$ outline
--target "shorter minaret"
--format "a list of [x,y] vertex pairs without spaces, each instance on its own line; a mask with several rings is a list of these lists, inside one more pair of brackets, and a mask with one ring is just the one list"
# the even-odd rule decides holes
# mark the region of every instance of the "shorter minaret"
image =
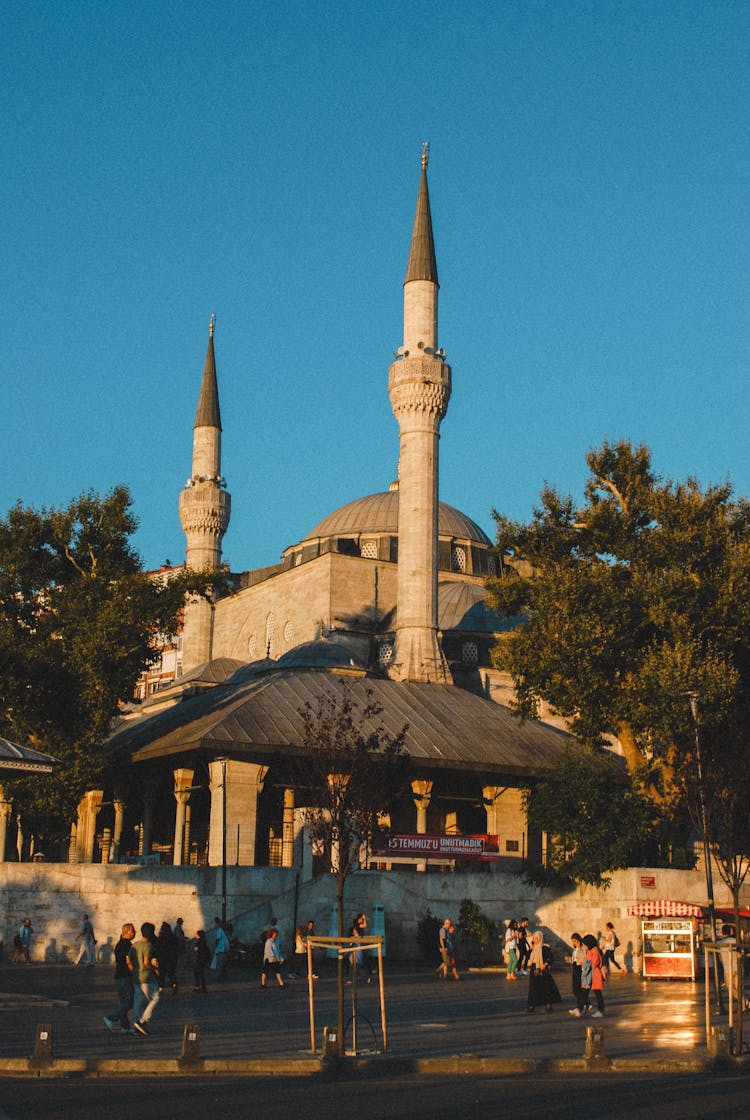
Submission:
[[404,338],[396,359],[389,369],[389,395],[400,432],[397,607],[396,638],[390,675],[399,680],[447,682],[448,671],[438,638],[437,597],[438,551],[438,449],[440,424],[446,412],[451,390],[451,370],[438,346],[438,279],[427,180],[428,144],[423,145],[421,178],[404,290]]
[[[222,541],[230,520],[231,498],[221,473],[221,424],[214,347],[215,315],[210,316],[209,339],[193,433],[192,473],[180,495],[179,508],[181,523],[187,539],[186,566],[197,571],[216,570],[221,564]],[[196,597],[186,601],[183,632],[182,668],[184,672],[211,659],[213,628],[213,604],[209,600]]]

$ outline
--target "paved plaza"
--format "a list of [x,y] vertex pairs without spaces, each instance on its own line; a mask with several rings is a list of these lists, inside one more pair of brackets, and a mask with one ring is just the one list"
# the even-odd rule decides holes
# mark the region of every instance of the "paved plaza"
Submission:
[[[564,1001],[549,1014],[539,1008],[531,1015],[525,1012],[526,978],[510,983],[501,969],[463,972],[460,981],[437,981],[429,966],[395,967],[385,963],[388,1058],[403,1061],[506,1060],[562,1061],[584,1057],[587,1025],[603,1028],[605,1055],[612,1060],[675,1063],[706,1058],[704,988],[688,981],[647,981],[633,974],[612,976],[605,991],[605,1016],[602,1020],[577,1019],[566,1012],[573,1007],[567,967],[561,965],[555,972]],[[258,972],[235,968],[227,981],[212,986],[206,994],[194,993],[189,975],[176,995],[166,991],[152,1021],[150,1038],[112,1035],[101,1021],[116,1005],[111,969],[104,965],[75,969],[69,964],[36,964],[12,967],[6,962],[0,968],[0,1062],[32,1055],[36,1023],[52,1024],[54,1058],[99,1061],[118,1059],[178,1059],[185,1023],[198,1024],[201,1059],[267,1060],[288,1063],[312,1058],[307,981],[290,979],[283,990],[274,985],[261,990]],[[382,1051],[378,986],[357,985],[356,1016],[357,1052],[361,1055]],[[333,965],[322,961],[315,987],[315,1044],[320,1051],[323,1027],[336,1023],[336,982]],[[346,987],[346,1019],[352,1016],[352,987]],[[346,1032],[347,1050],[352,1048],[352,1024]],[[728,1021],[714,1016],[714,1024]]]

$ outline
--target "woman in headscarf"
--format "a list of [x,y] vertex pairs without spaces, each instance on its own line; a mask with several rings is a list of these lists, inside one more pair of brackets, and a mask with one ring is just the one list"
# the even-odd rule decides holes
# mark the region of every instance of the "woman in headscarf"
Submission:
[[594,993],[597,1005],[597,1009],[590,1014],[593,1019],[603,1017],[604,1009],[603,990],[605,978],[604,962],[595,937],[587,933],[582,940],[587,953],[582,965],[581,978],[581,986],[586,997],[587,1007],[589,1003],[589,991]]
[[526,1011],[531,1014],[537,1006],[544,1005],[547,1012],[552,1012],[552,1003],[558,1003],[562,1000],[559,991],[550,970],[551,952],[548,945],[544,944],[541,931],[537,931],[532,935],[531,950],[529,961],[529,985]]
[[571,965],[572,992],[576,1002],[576,1007],[569,1010],[569,1014],[580,1018],[587,1010],[587,999],[588,993],[582,989],[581,980],[582,968],[586,955],[586,951],[580,933],[572,933],[571,938],[571,954],[564,959]]

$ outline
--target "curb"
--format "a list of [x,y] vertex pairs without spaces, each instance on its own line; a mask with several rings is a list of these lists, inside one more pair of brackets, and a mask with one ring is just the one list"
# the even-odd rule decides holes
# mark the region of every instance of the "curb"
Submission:
[[238,1077],[245,1078],[347,1076],[353,1074],[377,1077],[399,1074],[411,1074],[429,1077],[458,1075],[501,1076],[560,1074],[706,1074],[750,1072],[750,1062],[744,1058],[674,1058],[522,1059],[480,1058],[470,1055],[460,1055],[444,1058],[402,1058],[383,1055],[371,1058],[347,1058],[325,1061],[321,1058],[209,1060],[181,1061],[177,1059],[55,1059],[48,1061],[30,1058],[0,1059],[0,1078],[101,1078],[170,1076],[175,1077]]

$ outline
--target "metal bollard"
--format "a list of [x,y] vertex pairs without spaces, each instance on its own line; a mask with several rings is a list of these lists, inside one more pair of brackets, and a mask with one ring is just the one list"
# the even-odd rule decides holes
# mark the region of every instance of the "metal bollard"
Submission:
[[323,1049],[321,1059],[323,1061],[332,1061],[338,1059],[339,1054],[338,1041],[338,1033],[337,1028],[333,1027],[323,1026]]
[[200,1032],[198,1024],[185,1024],[183,1032],[182,1048],[179,1060],[179,1065],[190,1065],[200,1062]]
[[35,1036],[34,1050],[30,1061],[35,1065],[47,1065],[51,1063],[53,1059],[52,1041],[53,1037],[52,1028],[52,1024],[46,1023],[36,1025]]
[[584,1058],[588,1060],[604,1059],[604,1045],[603,1028],[599,1026],[587,1026],[586,1031],[586,1041],[585,1045]]
[[721,1058],[728,1057],[730,1052],[729,1041],[729,1031],[727,1025],[717,1025],[711,1027],[709,1039],[709,1052],[712,1058]]

